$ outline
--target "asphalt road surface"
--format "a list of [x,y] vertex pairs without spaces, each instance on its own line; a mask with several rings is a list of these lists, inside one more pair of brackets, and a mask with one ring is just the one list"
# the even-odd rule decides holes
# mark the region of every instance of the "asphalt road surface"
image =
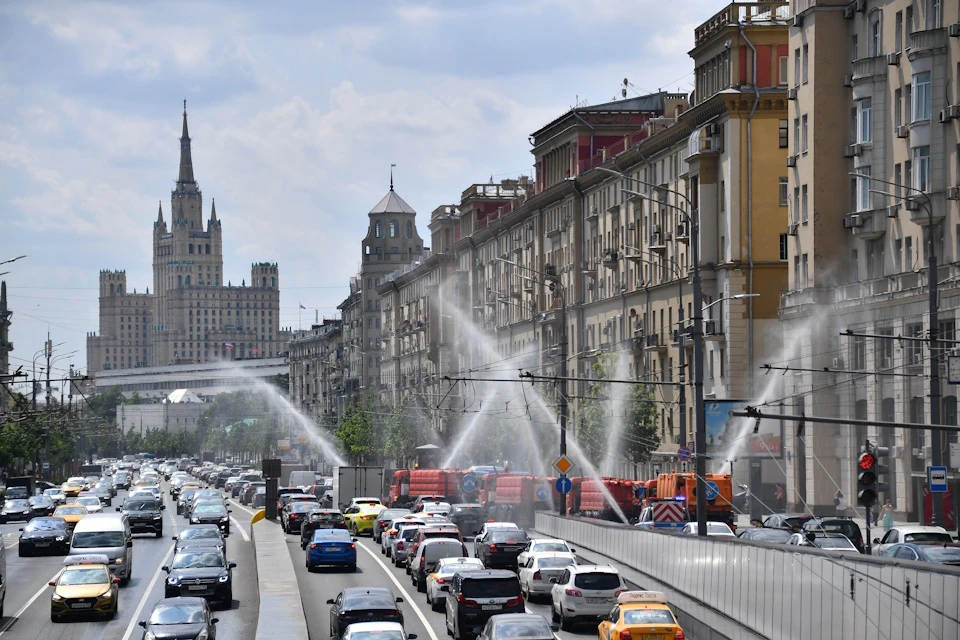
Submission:
[[[19,531],[26,524],[21,522],[0,525],[0,532],[7,556],[7,589],[4,609],[5,617],[0,622],[0,640],[66,639],[87,640],[140,640],[144,631],[137,623],[147,617],[156,602],[164,597],[164,581],[167,575],[160,568],[171,561],[174,542],[170,539],[189,522],[177,515],[175,503],[170,498],[168,485],[164,482],[162,486],[165,506],[163,538],[157,538],[152,534],[134,534],[133,574],[128,584],[119,588],[119,612],[113,620],[75,619],[54,623],[50,621],[50,601],[53,590],[47,583],[55,577],[62,566],[64,556],[19,557],[17,552]],[[256,568],[252,545],[249,540],[250,512],[233,508],[231,527],[227,545],[228,559],[238,565],[233,571],[233,604],[229,610],[215,609],[219,640],[254,639],[259,605]],[[126,492],[120,491],[108,511],[122,504]]]

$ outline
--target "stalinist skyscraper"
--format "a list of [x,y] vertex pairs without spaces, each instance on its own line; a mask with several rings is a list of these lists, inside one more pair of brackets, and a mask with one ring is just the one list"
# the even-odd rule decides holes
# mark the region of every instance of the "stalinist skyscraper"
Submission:
[[222,360],[273,357],[283,352],[289,336],[279,328],[279,271],[276,263],[260,262],[252,264],[249,281],[244,278],[239,286],[224,282],[222,224],[217,216],[215,202],[211,201],[208,218],[204,220],[202,193],[194,175],[186,108],[184,103],[178,180],[171,194],[168,228],[161,203],[153,229],[153,294],[128,292],[125,271],[103,270],[100,274],[100,332],[87,335],[87,367],[91,372],[147,366],[198,363]]

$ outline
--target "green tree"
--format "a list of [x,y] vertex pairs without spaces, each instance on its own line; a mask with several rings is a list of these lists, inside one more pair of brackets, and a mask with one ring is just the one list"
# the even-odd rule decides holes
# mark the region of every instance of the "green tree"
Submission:
[[405,395],[401,397],[400,402],[393,406],[386,420],[384,453],[386,457],[395,461],[398,467],[402,468],[412,466],[416,459],[416,448],[420,443],[418,431],[418,423],[411,398]]
[[363,464],[373,451],[373,445],[372,422],[368,411],[361,402],[347,408],[342,420],[335,431],[335,435],[340,445],[341,450],[345,452],[352,464],[359,465]]

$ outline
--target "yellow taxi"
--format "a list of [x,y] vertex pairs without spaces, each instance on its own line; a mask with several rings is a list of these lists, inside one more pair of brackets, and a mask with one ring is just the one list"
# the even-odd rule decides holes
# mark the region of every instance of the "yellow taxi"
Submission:
[[69,615],[95,614],[111,617],[115,616],[118,610],[118,598],[120,578],[112,576],[109,569],[107,556],[102,554],[69,555],[64,561],[64,567],[55,579],[48,583],[54,588],[51,600],[51,622],[58,622]]
[[72,477],[62,484],[61,489],[67,497],[77,497],[78,494],[86,488],[86,483],[83,477]]
[[614,607],[598,627],[599,640],[685,640],[685,635],[668,605],[666,597],[662,592],[650,591],[628,591],[620,594]]
[[348,529],[355,535],[359,535],[366,532],[372,535],[375,521],[381,511],[387,508],[381,504],[361,504],[344,510],[344,518],[347,523]]
[[69,504],[59,506],[55,509],[53,517],[58,517],[65,520],[69,529],[72,531],[81,518],[88,514],[87,508],[82,505]]

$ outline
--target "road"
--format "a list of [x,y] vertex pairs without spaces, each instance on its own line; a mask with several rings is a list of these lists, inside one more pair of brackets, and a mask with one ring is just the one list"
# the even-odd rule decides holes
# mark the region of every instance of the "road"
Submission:
[[[135,534],[134,539],[133,575],[127,585],[120,587],[118,616],[112,620],[72,620],[56,623],[50,621],[50,600],[53,590],[47,584],[62,567],[63,556],[19,557],[17,551],[19,532],[24,523],[0,524],[0,532],[7,556],[7,588],[4,619],[0,623],[0,640],[68,639],[77,640],[140,640],[144,630],[136,623],[147,618],[155,603],[164,597],[164,581],[166,574],[160,569],[172,559],[173,536],[188,523],[182,516],[178,516],[167,485],[163,482],[166,509],[164,513],[164,538],[156,538],[151,534]],[[259,601],[255,558],[248,534],[251,514],[234,508],[227,546],[229,560],[239,565],[233,571],[233,604],[230,610],[215,609],[214,614],[218,619],[218,637],[222,640],[251,639],[255,636]],[[120,491],[109,510],[122,504],[126,492]]]
[[[395,568],[379,551],[380,547],[368,536],[360,537],[358,544],[358,571],[354,573],[322,568],[314,573],[307,572],[304,562],[304,552],[300,549],[299,536],[287,535],[288,547],[294,566],[304,605],[310,639],[329,639],[329,605],[325,604],[328,599],[335,598],[341,590],[348,587],[369,586],[387,586],[405,601],[400,606],[407,632],[417,634],[419,640],[446,640],[446,634],[444,614],[435,612],[426,604],[425,595],[417,592],[403,568]],[[559,631],[555,635],[561,640],[597,636],[597,623],[583,623],[575,627],[571,632]],[[550,621],[550,605],[541,601],[526,604],[528,612],[541,614]],[[472,555],[472,541],[468,540],[467,545]]]

